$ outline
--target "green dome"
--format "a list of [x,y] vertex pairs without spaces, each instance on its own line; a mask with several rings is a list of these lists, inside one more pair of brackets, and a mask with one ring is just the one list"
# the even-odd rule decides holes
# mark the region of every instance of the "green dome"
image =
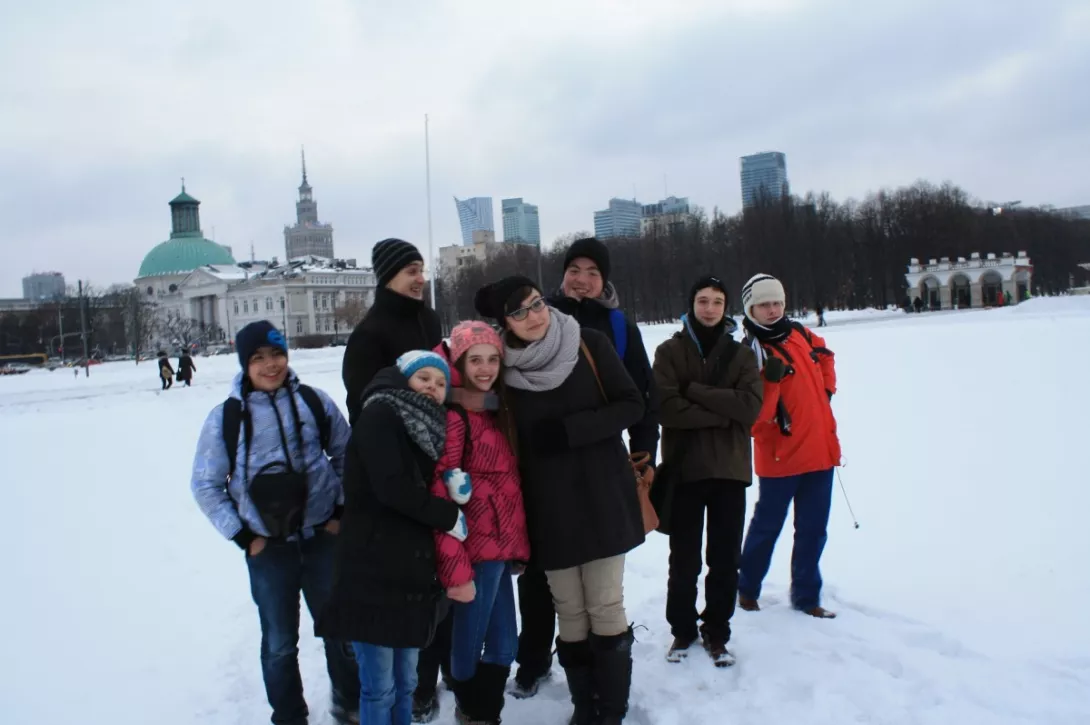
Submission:
[[179,274],[185,274],[205,265],[232,265],[237,264],[230,252],[224,247],[217,243],[199,236],[184,237],[180,236],[158,244],[145,256],[139,270],[138,278]]

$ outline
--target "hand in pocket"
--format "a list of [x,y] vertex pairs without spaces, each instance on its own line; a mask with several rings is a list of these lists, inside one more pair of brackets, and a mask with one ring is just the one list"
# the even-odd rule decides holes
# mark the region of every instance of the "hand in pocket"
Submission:
[[261,553],[266,546],[267,542],[266,538],[262,537],[257,537],[250,543],[248,552],[250,557],[255,557]]

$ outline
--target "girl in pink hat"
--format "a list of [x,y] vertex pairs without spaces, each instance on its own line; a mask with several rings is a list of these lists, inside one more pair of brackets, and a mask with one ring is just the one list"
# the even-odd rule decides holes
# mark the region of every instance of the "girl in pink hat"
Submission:
[[507,406],[501,374],[503,346],[498,333],[485,322],[473,321],[458,324],[451,332],[449,350],[442,344],[435,352],[449,356],[453,387],[465,390],[448,409],[446,450],[437,465],[433,493],[456,501],[466,515],[469,533],[464,542],[444,534],[436,536],[437,574],[455,604],[451,617],[450,685],[456,697],[458,722],[499,723],[506,683],[519,646],[511,571],[529,559],[530,549],[515,449],[514,428]]

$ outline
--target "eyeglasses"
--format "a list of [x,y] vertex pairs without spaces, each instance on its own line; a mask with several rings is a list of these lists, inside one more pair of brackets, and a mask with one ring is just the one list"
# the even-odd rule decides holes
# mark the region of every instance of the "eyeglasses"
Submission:
[[521,321],[525,319],[530,312],[539,312],[547,306],[545,299],[539,297],[529,305],[515,310],[508,314],[507,316],[516,321]]

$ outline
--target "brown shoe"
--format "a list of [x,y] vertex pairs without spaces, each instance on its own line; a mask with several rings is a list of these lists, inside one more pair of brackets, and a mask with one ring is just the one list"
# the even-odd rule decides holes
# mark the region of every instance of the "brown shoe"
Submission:
[[834,612],[827,610],[820,606],[817,606],[809,609],[802,610],[804,613],[816,618],[823,619],[833,619],[838,615]]
[[709,637],[706,633],[703,637],[703,644],[704,648],[713,661],[716,667],[729,667],[734,665],[736,661],[734,657],[727,649],[726,642],[719,638],[715,637]]
[[745,611],[754,612],[760,611],[760,607],[756,599],[752,599],[743,595],[739,594],[738,599],[738,606]]
[[676,636],[673,642],[667,653],[666,658],[669,663],[678,663],[687,657],[691,646],[696,642],[696,638],[690,639]]

